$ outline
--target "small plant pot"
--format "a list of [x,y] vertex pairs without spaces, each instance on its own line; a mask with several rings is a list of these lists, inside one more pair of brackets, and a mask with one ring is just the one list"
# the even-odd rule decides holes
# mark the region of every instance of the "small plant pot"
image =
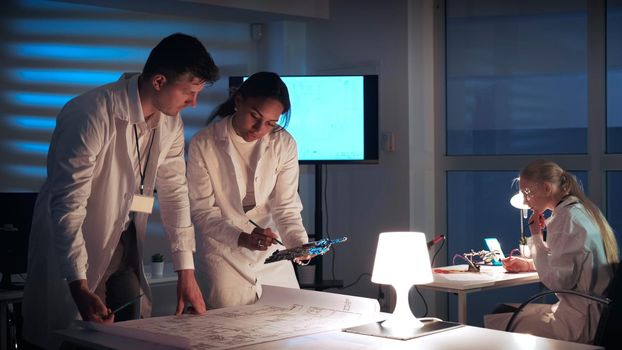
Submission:
[[158,278],[163,276],[164,264],[164,262],[153,262],[151,263],[151,267],[152,277],[154,278]]
[[519,248],[521,255],[522,256],[526,258],[531,258],[531,254],[530,249],[528,245],[519,245]]

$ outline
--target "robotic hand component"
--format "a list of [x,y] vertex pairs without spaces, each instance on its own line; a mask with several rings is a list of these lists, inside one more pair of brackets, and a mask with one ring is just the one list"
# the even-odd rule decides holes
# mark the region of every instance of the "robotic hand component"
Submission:
[[468,272],[480,272],[480,264],[484,263],[485,264],[489,264],[501,253],[497,251],[491,251],[483,250],[477,251],[471,250],[470,252],[464,253],[461,257],[467,262],[468,266]]
[[332,245],[342,243],[346,241],[348,237],[343,237],[331,240],[327,238],[317,241],[304,244],[298,247],[281,250],[276,250],[271,256],[266,259],[264,263],[270,263],[282,260],[292,260],[298,257],[322,255],[329,251]]

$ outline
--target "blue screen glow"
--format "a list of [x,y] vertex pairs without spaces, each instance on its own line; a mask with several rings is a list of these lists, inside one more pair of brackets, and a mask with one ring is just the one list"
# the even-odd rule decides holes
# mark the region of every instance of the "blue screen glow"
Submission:
[[299,161],[323,160],[340,161],[365,160],[365,153],[364,76],[281,76],[288,88],[291,104],[291,116],[287,129],[297,142]]
[[305,77],[282,77],[288,88],[292,107],[292,116],[287,129],[295,138],[298,145],[299,159],[364,160],[364,81],[362,76],[309,76]]

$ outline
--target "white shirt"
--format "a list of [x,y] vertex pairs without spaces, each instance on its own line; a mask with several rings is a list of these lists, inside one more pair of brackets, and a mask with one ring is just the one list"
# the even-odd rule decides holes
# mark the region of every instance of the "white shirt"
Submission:
[[243,199],[243,207],[245,212],[255,206],[254,183],[254,177],[257,159],[257,148],[258,140],[248,141],[245,140],[236,133],[232,124],[233,117],[229,117],[229,134],[236,152],[231,155],[235,162],[243,166],[240,173],[242,179],[239,183],[241,190],[246,193]]

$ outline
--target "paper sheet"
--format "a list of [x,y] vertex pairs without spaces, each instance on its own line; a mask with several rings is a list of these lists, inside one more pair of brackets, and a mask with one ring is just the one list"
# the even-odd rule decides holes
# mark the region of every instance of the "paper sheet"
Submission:
[[151,342],[176,348],[185,349],[191,349],[191,344],[187,338],[169,334],[160,334],[145,330],[135,329],[123,327],[118,327],[114,325],[108,325],[78,320],[73,321],[74,326],[100,332],[148,341]]
[[379,320],[379,303],[374,299],[264,285],[262,297],[256,304],[211,310],[204,316],[189,315],[157,317],[98,326],[99,331],[165,344],[184,349],[226,349],[309,334],[340,329]]

